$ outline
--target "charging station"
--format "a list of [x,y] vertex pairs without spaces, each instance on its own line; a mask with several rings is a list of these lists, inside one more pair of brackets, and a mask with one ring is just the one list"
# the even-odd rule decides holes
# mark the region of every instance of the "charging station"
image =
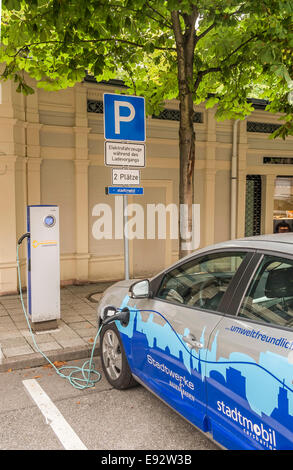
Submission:
[[60,317],[60,255],[59,232],[59,208],[55,205],[31,205],[27,207],[27,228],[29,235],[27,247],[28,251],[27,262],[27,284],[28,288],[27,303],[27,309],[30,320],[37,330],[41,323],[44,327],[44,322],[51,322],[46,326],[53,325],[57,326],[57,321]]
[[[93,344],[90,359],[85,362],[82,367],[63,366],[57,368],[53,362],[43,353],[36,342],[32,327],[37,331],[54,328],[60,315],[60,259],[59,236],[59,208],[55,205],[29,205],[27,209],[27,232],[18,239],[16,252],[20,297],[23,310],[33,342],[35,348],[51,365],[59,376],[68,380],[72,386],[78,389],[93,387],[101,378],[101,374],[94,369],[93,358],[95,347],[103,325],[119,320],[122,326],[126,327],[129,322],[130,312],[127,306],[121,310],[110,306],[105,308],[104,314]],[[27,310],[24,305],[22,290],[19,257],[19,248],[25,238],[27,241],[27,283],[28,289]],[[61,371],[70,367],[70,373],[66,375]],[[75,377],[75,373],[80,373],[83,377]]]

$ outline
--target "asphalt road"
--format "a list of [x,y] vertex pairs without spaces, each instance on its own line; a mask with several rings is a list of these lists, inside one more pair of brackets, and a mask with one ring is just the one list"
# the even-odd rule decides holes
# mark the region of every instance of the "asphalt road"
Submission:
[[[90,450],[218,450],[217,446],[149,392],[141,386],[125,391],[114,390],[103,377],[92,389],[76,390],[67,380],[60,378],[52,368],[40,367],[38,368],[0,373],[0,450],[61,450],[70,448],[71,442],[80,443],[81,448]],[[30,387],[34,388],[40,395],[36,402],[32,397]],[[102,371],[100,361],[96,358],[95,370]],[[66,365],[81,365],[85,361],[75,361]]]

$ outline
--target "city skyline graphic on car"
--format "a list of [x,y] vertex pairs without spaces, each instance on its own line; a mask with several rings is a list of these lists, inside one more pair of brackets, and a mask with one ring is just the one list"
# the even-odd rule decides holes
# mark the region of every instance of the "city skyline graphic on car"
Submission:
[[[217,357],[219,331],[216,331],[214,338],[210,346],[205,343],[205,327],[202,331],[200,341],[204,347],[198,352],[190,349],[183,343],[182,336],[176,332],[165,317],[159,312],[153,310],[141,309],[128,305],[130,298],[127,294],[119,308],[129,307],[131,313],[129,325],[125,328],[116,322],[128,356],[131,349],[129,342],[139,340],[147,353],[144,358],[132,356],[130,361],[134,367],[141,367],[141,363],[148,368],[148,374],[162,381],[162,374],[168,373],[170,393],[180,392],[182,400],[192,400],[204,403],[206,393],[209,398],[209,405],[223,415],[223,420],[231,420],[232,424],[241,427],[244,432],[259,443],[260,447],[269,448],[281,448],[285,445],[292,445],[293,415],[293,396],[292,389],[286,384],[291,384],[292,378],[292,365],[285,356],[268,351],[261,352],[257,362],[247,354],[234,351],[227,357]],[[170,357],[170,364],[164,364],[159,360],[163,353],[165,357]],[[144,311],[149,316],[145,322],[141,317]],[[156,315],[160,317],[160,321],[153,321]],[[184,335],[189,334],[189,329],[185,328]],[[176,383],[176,375],[182,378]],[[264,390],[270,390],[269,394],[264,394]],[[140,364],[135,363],[140,360]]]

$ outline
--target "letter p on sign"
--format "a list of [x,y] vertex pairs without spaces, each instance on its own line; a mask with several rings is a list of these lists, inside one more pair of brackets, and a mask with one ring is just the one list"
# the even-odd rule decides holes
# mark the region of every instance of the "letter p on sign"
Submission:
[[145,142],[145,101],[143,97],[129,96],[125,95],[109,94],[104,93],[104,135],[106,140]]
[[[134,119],[135,115],[135,111],[134,107],[130,102],[124,101],[114,101],[114,111],[115,117],[114,115],[115,123],[115,134],[119,134],[120,136],[120,122],[130,122]],[[128,108],[130,111],[129,115],[127,116],[120,115],[120,107]]]

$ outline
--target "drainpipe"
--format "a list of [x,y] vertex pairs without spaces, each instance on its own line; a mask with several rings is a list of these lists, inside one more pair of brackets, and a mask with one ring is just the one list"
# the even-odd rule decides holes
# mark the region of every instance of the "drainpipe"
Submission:
[[239,118],[233,122],[233,136],[232,147],[231,170],[231,203],[230,208],[231,206],[230,227],[230,236],[231,240],[236,239],[236,232],[237,210],[237,180],[238,160],[238,156],[237,151],[238,143],[237,139],[238,135],[237,130],[238,132],[238,126]]

